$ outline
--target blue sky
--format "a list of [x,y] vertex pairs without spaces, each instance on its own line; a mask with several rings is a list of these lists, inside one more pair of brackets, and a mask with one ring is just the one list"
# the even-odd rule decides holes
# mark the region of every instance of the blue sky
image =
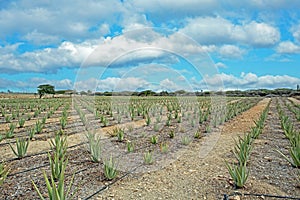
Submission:
[[133,1],[105,0],[101,1],[89,0],[64,0],[42,1],[27,0],[9,1],[0,0],[0,91],[35,92],[38,85],[47,83],[54,85],[56,89],[68,89],[100,91],[114,91],[151,89],[157,91],[165,90],[172,91],[181,89],[190,90],[218,90],[271,88],[295,88],[300,82],[300,0],[251,0],[247,1],[229,0],[189,0],[177,1],[169,0]]

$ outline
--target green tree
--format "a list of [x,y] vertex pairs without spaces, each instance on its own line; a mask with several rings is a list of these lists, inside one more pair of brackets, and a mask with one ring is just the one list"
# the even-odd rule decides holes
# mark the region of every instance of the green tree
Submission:
[[38,92],[40,99],[43,95],[48,94],[53,94],[54,96],[55,92],[54,86],[53,86],[49,84],[42,84],[44,85],[39,85],[38,88]]

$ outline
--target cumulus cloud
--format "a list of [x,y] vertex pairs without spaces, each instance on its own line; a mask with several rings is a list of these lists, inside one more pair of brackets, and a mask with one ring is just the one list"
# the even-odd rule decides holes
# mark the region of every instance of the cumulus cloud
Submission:
[[300,46],[297,45],[290,41],[284,41],[280,43],[279,44],[276,48],[277,53],[284,54],[293,54],[300,53]]
[[231,45],[224,45],[220,47],[219,52],[219,53],[222,58],[227,58],[238,59],[242,58],[245,52],[245,51],[241,49],[237,46]]
[[200,17],[189,19],[185,27],[179,30],[189,35],[196,40],[201,44],[205,45],[212,44],[237,44],[239,43],[256,47],[268,47],[273,45],[277,43],[280,39],[280,34],[279,30],[275,27],[266,23],[261,23],[254,21],[244,24],[234,24],[230,21],[226,19],[219,17]]
[[296,41],[300,43],[300,24],[292,26],[290,31],[291,31],[293,36]]
[[239,78],[231,74],[220,73],[222,74],[218,74],[211,77],[205,77],[205,79],[200,81],[199,85],[205,87],[203,86],[207,85],[211,88],[219,89],[220,81],[222,81],[223,85],[223,89],[227,90],[234,89],[239,89],[243,90],[248,89],[267,88],[271,89],[288,87],[286,88],[293,88],[298,84],[300,83],[300,79],[298,78],[286,75],[275,75],[277,76],[271,75],[257,76],[256,74],[250,73],[242,73]]
[[78,91],[85,91],[89,90],[94,91],[134,91],[140,88],[147,87],[149,86],[149,83],[145,80],[141,78],[131,77],[120,78],[114,77],[108,77],[108,78],[100,80],[95,78],[90,78],[86,80],[81,81],[77,81],[74,86],[74,88]]
[[221,68],[227,68],[227,67],[224,63],[220,62],[218,62],[214,65],[216,65],[216,67]]
[[93,30],[103,30],[103,23],[112,22],[116,22],[118,19],[118,14],[122,14],[125,10],[122,6],[122,2],[118,1],[119,0],[97,2],[92,0],[82,1],[56,0],[51,1],[30,1],[22,0],[17,2],[19,3],[12,2],[6,5],[6,9],[0,9],[0,28],[1,26],[0,38],[4,38],[8,35],[11,35],[17,32],[22,35],[30,34],[25,38],[31,39],[32,30],[36,30],[39,36],[59,38],[61,40],[77,41],[86,38],[92,39],[91,38],[100,37],[101,31],[90,31]]
[[3,78],[0,78],[0,89],[4,89],[9,88],[7,89],[13,90],[15,89],[19,91],[36,91],[37,86],[41,84],[49,84],[54,85],[56,90],[63,89],[71,89],[73,88],[73,84],[71,80],[70,79],[54,80],[50,80],[43,78],[39,78],[35,77],[37,78],[29,78],[29,79],[25,81],[17,80],[11,80]]

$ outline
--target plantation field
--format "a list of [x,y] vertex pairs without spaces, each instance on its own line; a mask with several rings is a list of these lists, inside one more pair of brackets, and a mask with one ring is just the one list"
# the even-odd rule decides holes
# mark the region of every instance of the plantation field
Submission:
[[[47,187],[53,189],[64,181],[65,192],[71,184],[69,199],[72,192],[77,199],[222,199],[225,194],[231,194],[235,191],[246,195],[243,199],[261,199],[262,197],[248,196],[246,194],[267,194],[300,198],[300,137],[299,133],[300,121],[300,97],[274,97],[270,98],[254,97],[226,97],[222,96],[202,97],[104,97],[80,96],[40,99],[26,96],[3,96],[0,100],[0,156],[1,164],[0,169],[1,199],[39,199],[37,188],[42,196],[49,197]],[[234,176],[241,171],[244,172],[241,179]],[[263,197],[268,199],[277,199],[272,197]],[[49,178],[50,184],[46,184]]]

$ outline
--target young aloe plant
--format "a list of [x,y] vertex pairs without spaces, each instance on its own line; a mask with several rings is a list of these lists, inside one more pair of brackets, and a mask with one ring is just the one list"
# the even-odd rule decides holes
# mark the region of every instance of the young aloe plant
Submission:
[[104,173],[105,177],[109,180],[112,180],[117,177],[118,173],[116,161],[114,160],[112,156],[111,155],[110,159],[106,160],[104,163]]
[[119,128],[117,134],[118,141],[121,142],[124,140],[124,129]]
[[43,124],[39,121],[37,121],[35,125],[35,131],[37,134],[41,133],[43,128]]
[[8,175],[10,170],[4,163],[0,163],[0,187],[4,182],[5,180]]
[[14,136],[14,130],[16,126],[14,123],[11,123],[9,129],[6,133],[6,138],[13,138]]
[[230,166],[226,161],[226,165],[230,175],[234,182],[234,184],[236,188],[240,188],[244,187],[245,184],[248,178],[249,174],[249,172],[246,166],[247,165],[239,165],[241,164]]
[[[75,196],[78,188],[76,188],[72,194],[70,193],[74,182],[75,175],[74,173],[69,184],[69,186],[65,192],[65,188],[64,186],[65,178],[65,165],[62,169],[62,172],[59,177],[58,183],[56,183],[53,176],[51,174],[50,179],[50,181],[48,178],[45,171],[43,172],[44,178],[46,185],[48,193],[47,197],[51,200],[62,200],[73,199]],[[42,194],[32,179],[32,183],[38,195],[41,200],[45,200],[46,199]]]
[[287,161],[291,163],[291,165],[295,167],[300,168],[300,137],[298,133],[298,140],[295,145],[291,145],[290,150],[289,148],[290,157],[292,158],[289,158],[281,152],[278,150],[276,150],[279,154],[283,156]]
[[55,151],[52,157],[49,152],[48,155],[50,166],[52,176],[54,180],[58,180],[61,174],[63,169],[66,167],[68,160],[69,159],[65,159],[65,155],[64,154],[61,158],[60,155],[57,153]]
[[66,129],[65,128],[67,124],[67,116],[62,116],[60,119],[60,124],[62,129]]
[[30,139],[26,140],[23,138],[19,139],[18,137],[16,140],[16,145],[17,149],[15,150],[11,145],[10,143],[9,145],[13,152],[19,159],[24,157],[26,155],[29,144],[29,140]]
[[162,153],[167,153],[169,147],[167,143],[163,142],[162,144],[161,142],[160,149]]
[[20,128],[24,127],[25,121],[25,119],[21,117],[18,121],[19,125]]
[[144,163],[148,165],[152,164],[153,162],[153,153],[149,151],[145,153],[144,156]]
[[102,150],[100,141],[100,137],[96,137],[95,133],[90,133],[90,132],[86,135],[88,142],[88,150],[91,156],[92,163],[93,162],[100,162],[101,160]]
[[150,140],[152,144],[157,144],[158,140],[158,137],[155,135],[151,137]]
[[127,144],[127,151],[129,152],[133,152],[134,150],[134,146],[133,142],[128,141]]
[[28,128],[27,131],[30,141],[31,140],[34,138],[35,134],[36,133],[34,128]]
[[184,145],[188,145],[191,141],[189,137],[187,136],[183,136],[181,139],[181,143]]

